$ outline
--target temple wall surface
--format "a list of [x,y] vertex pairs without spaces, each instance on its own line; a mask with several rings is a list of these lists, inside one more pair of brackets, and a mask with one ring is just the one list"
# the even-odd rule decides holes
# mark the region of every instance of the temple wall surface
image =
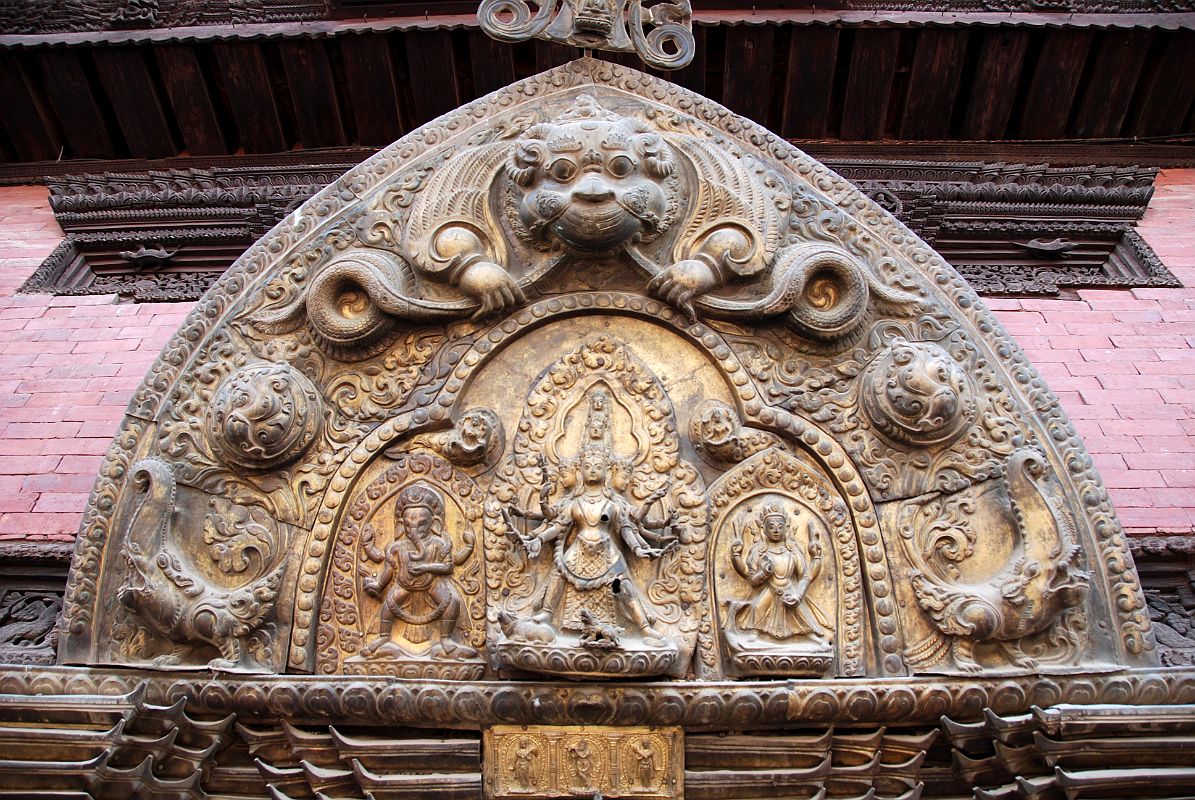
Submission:
[[[103,454],[117,429],[129,396],[190,308],[190,303],[118,303],[115,296],[60,297],[15,295],[16,290],[63,238],[42,187],[0,187],[0,540],[72,540]],[[1125,527],[1134,535],[1195,533],[1195,288],[1174,289],[1081,290],[1074,299],[986,299],[1061,400],[1094,457]],[[1189,287],[1195,287],[1195,170],[1167,170],[1158,175],[1155,194],[1139,229],[1167,267]]]

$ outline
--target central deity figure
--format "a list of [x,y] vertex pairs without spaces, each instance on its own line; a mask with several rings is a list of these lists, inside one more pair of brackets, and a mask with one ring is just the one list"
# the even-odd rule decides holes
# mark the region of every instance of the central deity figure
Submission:
[[527,535],[520,535],[511,527],[531,558],[537,558],[544,544],[554,543],[553,569],[533,620],[580,633],[582,640],[606,647],[618,646],[618,612],[635,628],[646,646],[659,647],[668,645],[643,601],[643,588],[635,585],[622,548],[641,559],[659,559],[676,540],[671,531],[671,517],[654,524],[646,520],[651,506],[665,494],[667,486],[659,487],[638,509],[625,495],[628,466],[612,454],[609,394],[603,387],[592,387],[587,396],[589,407],[576,467],[579,480],[562,501],[545,511],[542,506],[554,487],[549,484],[540,495],[541,511],[515,511],[521,516],[543,522]]

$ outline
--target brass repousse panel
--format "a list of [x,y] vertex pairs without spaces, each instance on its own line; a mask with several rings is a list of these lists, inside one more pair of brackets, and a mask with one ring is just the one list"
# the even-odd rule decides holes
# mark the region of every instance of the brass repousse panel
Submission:
[[[85,516],[65,601],[59,660],[71,664],[309,676],[331,688],[317,701],[460,730],[503,722],[667,724],[747,730],[747,720],[798,721],[809,715],[941,716],[962,684],[1025,712],[1035,700],[1006,682],[1035,680],[1033,695],[1067,696],[1081,675],[1110,692],[1115,671],[1157,662],[1148,613],[1118,522],[1080,441],[1046,386],[956,271],[874,202],[785,142],[684,89],[613,64],[584,59],[512,86],[420,129],[334,181],[255,244],[199,304],[134,397]],[[615,764],[572,751],[596,786]],[[249,690],[232,693],[230,708],[253,703]]]
[[669,800],[683,796],[683,735],[680,728],[581,726],[508,726],[486,728],[483,740],[483,774],[486,797],[496,800],[508,799],[621,797],[648,800]]

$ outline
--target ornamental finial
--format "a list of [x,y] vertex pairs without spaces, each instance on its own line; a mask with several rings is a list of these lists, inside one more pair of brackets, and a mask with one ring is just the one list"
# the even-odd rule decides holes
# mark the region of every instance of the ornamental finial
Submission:
[[540,0],[534,12],[526,0],[483,0],[478,11],[479,24],[488,35],[500,40],[514,42],[537,38],[569,44],[588,49],[634,52],[649,65],[664,70],[682,69],[692,61],[696,49],[691,22],[692,10],[689,0],[656,2],[645,8],[645,0]]

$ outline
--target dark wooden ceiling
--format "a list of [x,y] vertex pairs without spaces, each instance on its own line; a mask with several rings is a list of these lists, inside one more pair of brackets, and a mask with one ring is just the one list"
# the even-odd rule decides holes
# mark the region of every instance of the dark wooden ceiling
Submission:
[[[72,34],[52,41],[32,36],[0,36],[0,160],[9,164],[63,160],[195,158],[381,145],[475,97],[580,55],[575,49],[542,43],[510,45],[491,40],[461,17],[407,24],[312,27],[310,35],[213,28],[208,34],[109,37]],[[669,77],[795,140],[944,142],[1151,139],[1171,143],[1195,143],[1195,35],[1187,15],[1147,15],[1123,24],[966,24],[827,21],[773,10],[756,16],[707,14],[697,26],[698,56],[693,65]],[[636,58],[613,58],[641,68]]]

